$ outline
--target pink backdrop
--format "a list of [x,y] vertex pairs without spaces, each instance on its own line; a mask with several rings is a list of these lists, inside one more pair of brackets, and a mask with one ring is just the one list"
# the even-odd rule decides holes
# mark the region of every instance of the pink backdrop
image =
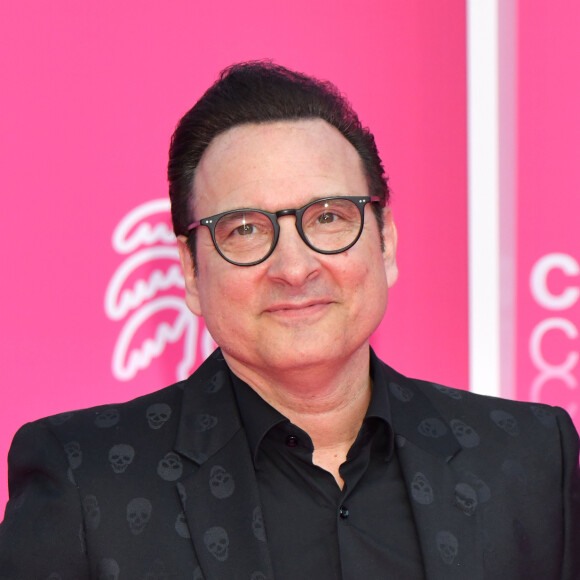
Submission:
[[580,4],[572,0],[560,0],[548,3],[536,0],[519,3],[519,39],[517,165],[517,309],[517,398],[557,404],[565,407],[580,427],[580,240],[579,226],[580,204],[580,44],[578,33],[580,26]]
[[[354,6],[325,0],[274,3],[263,0],[199,2],[180,0],[164,4],[134,1],[89,3],[23,0],[0,3],[0,33],[2,93],[0,150],[3,203],[0,222],[3,282],[0,286],[3,378],[0,411],[0,458],[5,458],[12,435],[22,423],[49,414],[110,401],[122,401],[166,385],[195,366],[212,345],[201,323],[184,311],[173,243],[168,233],[165,169],[168,141],[176,121],[215,78],[220,69],[234,61],[267,57],[337,83],[350,98],[365,124],[372,126],[392,184],[394,213],[398,223],[400,278],[391,294],[388,315],[373,341],[379,354],[402,372],[464,388],[468,386],[467,281],[466,76],[465,2],[458,0],[362,0]],[[578,174],[580,77],[578,73],[580,9],[574,1],[529,1],[519,6],[518,28],[517,167],[518,190],[517,241],[517,397],[565,405],[580,423],[578,388],[580,339],[580,244],[578,240]],[[0,459],[0,506],[6,498],[6,464]],[[529,283],[535,271],[536,291]]]

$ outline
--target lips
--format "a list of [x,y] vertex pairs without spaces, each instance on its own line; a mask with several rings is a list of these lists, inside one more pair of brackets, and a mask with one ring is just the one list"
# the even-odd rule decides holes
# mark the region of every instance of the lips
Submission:
[[281,303],[270,306],[264,310],[264,314],[281,323],[294,325],[298,323],[313,323],[325,316],[333,301],[327,300],[317,300],[299,303]]
[[295,312],[311,310],[319,307],[323,307],[329,305],[332,301],[324,300],[316,300],[303,303],[283,303],[270,306],[264,312],[276,313],[281,312]]

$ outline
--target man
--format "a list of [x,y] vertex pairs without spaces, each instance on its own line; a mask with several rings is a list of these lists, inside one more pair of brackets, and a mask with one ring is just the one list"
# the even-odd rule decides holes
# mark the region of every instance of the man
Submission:
[[401,376],[376,358],[369,346],[369,337],[384,316],[388,291],[397,278],[395,257],[397,234],[388,205],[388,189],[373,138],[334,87],[268,63],[248,63],[228,68],[178,125],[171,144],[169,174],[172,213],[185,279],[187,305],[205,321],[220,348],[186,381],[128,403],[59,415],[22,427],[10,452],[11,497],[0,532],[0,577],[45,579],[116,578],[260,579],[269,578],[524,579],[580,579],[580,481],[578,473],[578,437],[567,414],[559,409],[487,398]]

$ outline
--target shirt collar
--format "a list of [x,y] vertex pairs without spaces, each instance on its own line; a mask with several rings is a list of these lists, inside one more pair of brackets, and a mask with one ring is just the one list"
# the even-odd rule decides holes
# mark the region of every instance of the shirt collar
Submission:
[[[257,456],[261,442],[270,430],[275,426],[285,422],[290,423],[288,419],[268,403],[253,389],[238,377],[230,370],[234,391],[254,462],[257,466]],[[388,381],[383,375],[383,370],[379,360],[371,349],[370,360],[370,376],[373,382],[371,399],[364,419],[378,419],[384,423],[389,433],[393,434],[391,415],[391,410],[388,392]],[[392,445],[388,445],[390,455]]]
[[237,401],[240,413],[242,423],[245,429],[247,438],[255,465],[257,464],[257,455],[260,444],[265,435],[275,426],[281,423],[290,422],[287,418],[268,403],[252,388],[230,371],[233,388]]

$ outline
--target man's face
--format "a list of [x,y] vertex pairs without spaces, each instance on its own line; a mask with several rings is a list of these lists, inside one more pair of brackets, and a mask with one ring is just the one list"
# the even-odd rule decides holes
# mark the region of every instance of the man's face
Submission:
[[[394,283],[397,274],[395,262],[396,233],[389,210],[385,211],[385,253],[381,251],[380,231],[370,206],[365,207],[365,224],[361,237],[353,247],[340,254],[322,255],[307,247],[296,230],[294,216],[279,217],[280,237],[273,254],[261,264],[247,267],[233,265],[224,260],[214,248],[209,230],[205,226],[197,228],[196,251],[198,274],[193,275],[193,265],[183,237],[178,241],[185,275],[188,307],[197,315],[202,315],[211,334],[233,368],[241,366],[263,375],[325,363],[339,362],[368,346],[368,339],[382,319],[387,303],[388,288]],[[197,219],[240,208],[254,208],[273,212],[283,209],[300,207],[317,198],[338,195],[369,195],[360,157],[352,145],[333,127],[321,120],[300,120],[238,126],[216,137],[203,155],[194,180],[193,213]]]

